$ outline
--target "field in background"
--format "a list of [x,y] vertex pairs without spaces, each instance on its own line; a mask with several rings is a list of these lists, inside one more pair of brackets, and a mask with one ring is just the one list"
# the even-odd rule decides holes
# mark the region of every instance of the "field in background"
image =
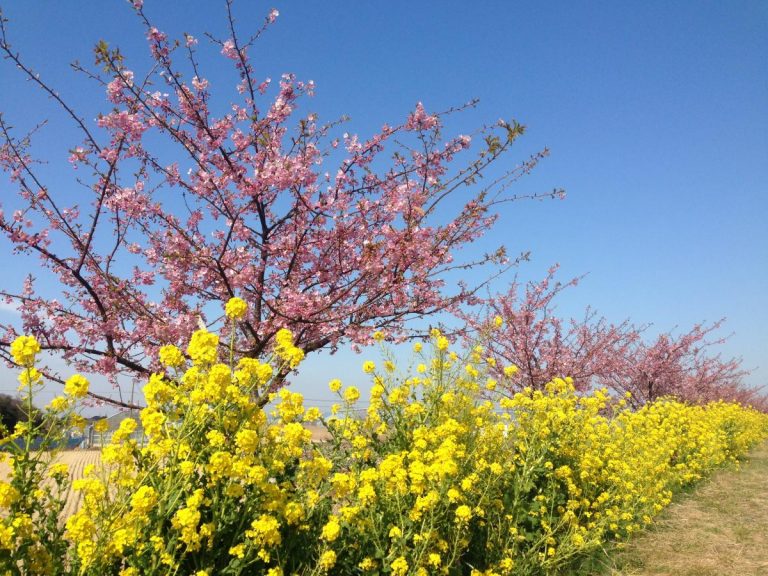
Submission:
[[[69,466],[70,476],[71,481],[81,478],[85,467],[89,464],[97,464],[100,460],[100,450],[96,449],[89,450],[66,450],[61,452],[56,461],[64,463]],[[76,511],[79,505],[80,498],[80,494],[70,490],[67,499],[67,503],[63,512],[63,517],[67,518]],[[330,436],[326,429],[322,425],[310,424],[305,425],[312,433],[313,440],[318,441],[326,441]],[[5,461],[0,464],[0,480],[7,480],[9,473],[9,466]]]
[[[75,480],[82,477],[84,468],[89,464],[97,464],[100,460],[100,450],[67,450],[61,452],[55,461],[69,465],[70,479]],[[67,502],[63,514],[63,518],[68,517],[78,509],[81,493],[70,490],[67,496]],[[4,462],[0,464],[0,480],[7,480],[9,472],[9,465]]]

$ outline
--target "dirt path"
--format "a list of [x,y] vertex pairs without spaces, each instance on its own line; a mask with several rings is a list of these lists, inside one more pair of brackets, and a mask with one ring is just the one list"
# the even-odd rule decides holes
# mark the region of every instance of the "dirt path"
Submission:
[[618,576],[768,576],[768,443],[764,443],[751,453],[749,461],[742,464],[741,470],[728,469],[719,472],[696,488],[694,492],[673,504],[661,515],[655,528],[630,541],[624,550],[616,553],[611,560],[612,565],[604,574]]

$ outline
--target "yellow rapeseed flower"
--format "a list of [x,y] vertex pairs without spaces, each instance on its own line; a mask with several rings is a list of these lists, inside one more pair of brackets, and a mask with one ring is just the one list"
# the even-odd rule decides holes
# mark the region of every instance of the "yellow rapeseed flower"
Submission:
[[228,318],[233,319],[241,319],[247,314],[247,303],[242,299],[238,297],[234,297],[229,299],[225,306],[225,313]]
[[229,554],[236,557],[241,559],[245,557],[245,545],[241,543],[229,549]]
[[41,349],[40,345],[33,336],[20,336],[15,339],[11,345],[11,353],[16,364],[25,367],[29,367],[33,366],[37,355]]
[[69,466],[65,463],[54,463],[50,468],[48,472],[49,476],[54,478],[57,477],[64,478],[69,475]]
[[360,397],[360,393],[358,389],[354,386],[350,386],[345,389],[344,396],[345,401],[349,403],[353,403],[357,401]]
[[510,377],[514,376],[518,371],[519,373],[519,368],[515,365],[509,365],[504,368],[504,372],[505,376]]
[[332,542],[337,539],[341,531],[341,527],[336,517],[330,517],[327,523],[323,526],[321,534],[322,539],[328,542]]
[[8,508],[19,499],[20,495],[16,488],[12,487],[11,485],[6,482],[0,481],[0,509],[4,508]]
[[180,349],[173,345],[165,345],[160,348],[158,352],[158,356],[162,364],[166,366],[175,368],[181,366],[185,363],[185,359]]
[[211,364],[215,362],[218,356],[218,351],[219,337],[211,333],[204,329],[194,331],[186,351],[196,365]]
[[148,513],[156,504],[158,500],[158,495],[154,488],[145,485],[140,487],[132,496],[130,501],[131,507],[135,512],[142,515]]
[[33,367],[29,367],[20,373],[17,379],[20,383],[18,390],[21,392],[33,385],[38,384],[42,382],[42,373]]
[[294,345],[293,335],[290,330],[283,328],[278,331],[275,336],[275,344],[274,351],[278,358],[288,363],[291,368],[296,368],[304,358],[304,351]]
[[83,397],[88,393],[89,383],[87,379],[81,375],[76,374],[67,379],[64,388],[64,392],[65,394],[74,398],[79,398]]
[[336,563],[337,558],[336,553],[332,550],[325,550],[321,555],[319,559],[318,564],[321,570],[326,571],[330,570]]
[[363,370],[365,373],[369,373],[369,374],[374,372],[376,368],[375,363],[372,361],[365,361],[363,364]]
[[391,563],[391,569],[393,576],[403,576],[408,573],[409,565],[407,561],[404,556],[400,556]]
[[48,405],[47,409],[53,412],[61,412],[65,410],[69,407],[69,401],[66,397],[60,396],[55,396]]
[[472,515],[472,511],[470,507],[466,505],[460,505],[455,512],[455,518],[457,523],[466,523],[471,519]]

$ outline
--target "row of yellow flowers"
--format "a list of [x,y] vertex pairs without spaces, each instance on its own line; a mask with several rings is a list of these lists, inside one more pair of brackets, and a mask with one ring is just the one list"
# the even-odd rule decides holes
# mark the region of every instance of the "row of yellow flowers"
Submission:
[[[53,400],[42,423],[22,423],[1,441],[8,451],[13,477],[0,485],[0,574],[176,575],[203,576],[246,574],[288,575],[353,574],[425,575],[429,574],[522,575],[568,573],[607,542],[623,538],[650,523],[678,490],[742,455],[768,433],[768,417],[749,408],[721,402],[693,407],[668,399],[633,412],[601,390],[585,395],[576,394],[568,379],[552,381],[544,391],[526,391],[507,398],[496,392],[496,383],[486,375],[486,360],[478,348],[462,359],[435,330],[429,355],[417,343],[414,364],[399,370],[390,358],[380,367],[367,361],[363,369],[374,380],[365,418],[355,408],[361,392],[334,379],[329,386],[340,398],[327,422],[316,408],[305,408],[302,395],[281,389],[271,415],[255,402],[282,369],[297,366],[303,357],[288,331],[280,332],[271,364],[247,357],[220,364],[219,337],[202,329],[194,334],[185,352],[173,346],[162,347],[159,356],[167,371],[152,375],[144,389],[146,408],[139,414],[146,441],[138,443],[132,437],[138,422],[125,419],[103,450],[101,466],[87,469],[71,488],[82,493],[81,508],[68,519],[60,519],[70,481],[66,466],[53,464],[46,448],[71,425],[83,425],[75,410],[77,399],[87,393],[87,381],[76,374],[64,386],[64,395]],[[34,338],[22,337],[11,348],[16,362],[25,368],[19,378],[29,403],[42,378],[34,366],[39,347]],[[333,438],[314,444],[305,423],[324,421]],[[234,298],[225,309],[232,323],[245,313],[245,304]],[[43,445],[32,451],[34,439]]]

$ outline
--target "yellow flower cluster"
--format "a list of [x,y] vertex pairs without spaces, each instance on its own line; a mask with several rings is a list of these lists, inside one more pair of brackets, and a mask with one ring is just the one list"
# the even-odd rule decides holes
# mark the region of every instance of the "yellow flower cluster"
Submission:
[[22,336],[15,339],[11,346],[11,353],[15,363],[23,367],[31,367],[35,364],[36,355],[40,352],[41,348],[39,344],[35,338],[30,336]]
[[[154,373],[145,386],[146,408],[139,413],[144,439],[136,440],[137,420],[125,419],[103,450],[101,468],[89,467],[71,487],[82,494],[80,509],[66,520],[64,535],[47,539],[34,535],[51,529],[36,525],[38,511],[21,505],[34,499],[17,480],[0,484],[0,572],[22,564],[29,573],[135,576],[139,574],[294,574],[305,576],[390,573],[396,576],[463,573],[478,576],[573,573],[590,553],[647,525],[671,500],[675,492],[736,459],[768,435],[768,416],[744,407],[720,402],[692,407],[664,399],[634,412],[604,391],[578,395],[569,379],[555,379],[542,392],[526,390],[510,398],[497,394],[487,372],[491,362],[480,348],[461,358],[438,330],[432,334],[432,356],[417,348],[416,368],[400,375],[393,359],[386,358],[380,374],[372,361],[362,368],[374,380],[366,411],[359,410],[360,389],[334,380],[328,385],[342,400],[334,416],[325,422],[317,408],[305,408],[302,395],[283,388],[273,399],[269,413],[260,405],[258,393],[271,388],[285,366],[295,367],[303,356],[287,330],[278,332],[272,364],[251,358],[219,364],[218,337],[201,329],[194,334],[184,357],[176,347],[160,348],[161,363],[175,369],[176,377]],[[322,420],[332,439],[314,444],[306,424]],[[55,498],[43,499],[57,527]],[[50,477],[66,483],[66,470],[52,468]],[[75,376],[70,391],[81,391],[83,383]],[[226,314],[237,319],[234,305]]]
[[195,365],[207,364],[211,364],[216,361],[218,354],[219,337],[211,333],[204,329],[201,329],[194,332],[188,345],[187,349],[187,353]]
[[[363,371],[374,376],[366,417],[360,418],[354,404],[356,389],[335,380],[328,386],[342,398],[345,411],[327,423],[334,437],[334,460],[344,464],[330,476],[334,512],[320,533],[324,547],[336,553],[335,569],[342,573],[434,574],[466,571],[476,575],[574,573],[584,559],[611,539],[620,539],[648,524],[670,501],[675,492],[742,454],[768,434],[768,417],[750,409],[720,402],[701,407],[662,400],[633,413],[622,400],[609,398],[606,391],[577,395],[570,379],[556,379],[542,392],[525,391],[509,399],[495,393],[496,383],[487,376],[493,361],[475,348],[466,359],[451,351],[447,337],[433,330],[433,356],[418,358],[415,373],[398,376],[389,359],[380,375],[371,361],[363,364]],[[511,379],[519,369],[511,365],[503,372]]]
[[294,345],[293,339],[293,335],[290,330],[284,329],[280,329],[275,336],[275,343],[274,352],[276,356],[284,362],[292,369],[297,367],[304,358],[304,351]]
[[227,303],[225,307],[225,313],[228,318],[233,319],[241,319],[246,315],[247,311],[247,303],[239,297],[235,297],[230,299]]
[[64,393],[69,396],[75,398],[82,398],[87,394],[89,387],[89,383],[87,379],[79,374],[76,374],[67,379],[64,386]]
[[175,345],[168,345],[160,347],[158,355],[161,363],[165,366],[176,368],[181,366],[185,363],[185,359],[181,351]]
[[70,486],[69,468],[66,464],[54,462],[52,455],[70,426],[80,425],[85,420],[74,412],[76,398],[80,398],[88,392],[88,381],[76,374],[65,382],[65,396],[54,397],[43,413],[34,409],[34,394],[43,383],[43,374],[34,367],[36,356],[42,348],[34,337],[21,336],[12,343],[11,352],[15,362],[24,368],[19,377],[21,400],[26,409],[26,418],[17,422],[13,430],[6,430],[0,426],[0,462],[8,462],[11,472],[6,481],[0,481],[0,574],[66,574],[68,570],[66,552],[70,546],[63,538],[60,520]]

